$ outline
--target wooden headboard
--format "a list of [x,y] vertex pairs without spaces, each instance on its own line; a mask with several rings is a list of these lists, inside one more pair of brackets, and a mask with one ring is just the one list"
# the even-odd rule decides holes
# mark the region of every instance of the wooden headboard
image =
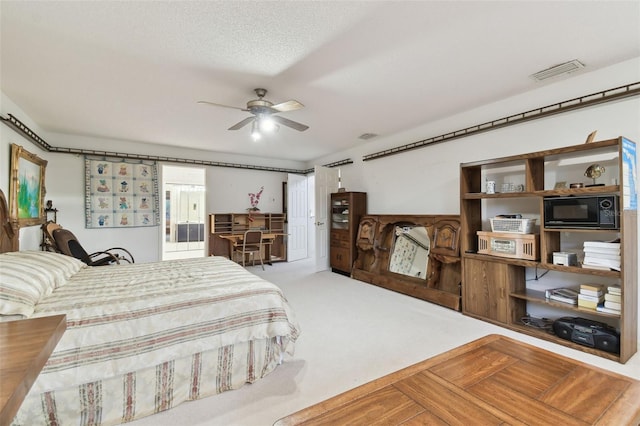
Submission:
[[15,251],[18,251],[19,247],[19,228],[16,220],[11,220],[9,216],[9,211],[7,201],[5,197],[4,192],[0,189],[0,253]]

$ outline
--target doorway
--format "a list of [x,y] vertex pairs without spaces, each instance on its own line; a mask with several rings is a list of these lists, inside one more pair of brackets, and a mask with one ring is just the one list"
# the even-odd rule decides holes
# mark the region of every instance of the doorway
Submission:
[[169,165],[162,165],[162,194],[164,194],[164,213],[162,260],[201,257],[205,257],[205,195],[206,191],[205,182],[205,168],[184,167]]
[[315,203],[314,207],[315,213],[315,272],[328,270],[330,266],[329,239],[329,233],[331,217],[330,214],[330,194],[336,192],[339,187],[339,169],[333,169],[322,166],[314,166],[314,193]]

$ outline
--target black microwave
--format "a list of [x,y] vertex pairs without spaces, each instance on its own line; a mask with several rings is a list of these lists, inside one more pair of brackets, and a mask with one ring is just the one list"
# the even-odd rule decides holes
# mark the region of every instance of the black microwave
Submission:
[[544,197],[544,226],[547,228],[579,228],[602,229],[619,229],[618,195],[605,195],[603,196],[582,196],[548,197]]

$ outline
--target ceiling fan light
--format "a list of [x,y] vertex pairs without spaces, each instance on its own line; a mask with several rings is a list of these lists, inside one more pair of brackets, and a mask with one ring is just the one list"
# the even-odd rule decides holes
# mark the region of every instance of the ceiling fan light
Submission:
[[259,127],[257,123],[257,120],[254,120],[252,124],[252,127],[251,136],[254,142],[260,140],[262,135],[261,134],[259,130]]
[[259,127],[261,131],[266,132],[272,132],[276,130],[276,126],[275,122],[272,118],[268,116],[265,116],[260,118]]

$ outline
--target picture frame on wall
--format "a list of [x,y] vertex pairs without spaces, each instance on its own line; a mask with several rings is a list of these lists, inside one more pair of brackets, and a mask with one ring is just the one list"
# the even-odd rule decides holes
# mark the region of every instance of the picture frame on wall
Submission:
[[19,227],[39,225],[45,223],[46,219],[44,201],[46,192],[45,179],[45,170],[48,162],[34,154],[29,152],[21,146],[16,144],[11,144],[11,153],[10,201],[10,214],[11,218],[17,221]]
[[85,228],[90,229],[136,227],[158,226],[160,222],[160,195],[158,186],[157,167],[154,161],[113,158],[102,156],[85,156]]

